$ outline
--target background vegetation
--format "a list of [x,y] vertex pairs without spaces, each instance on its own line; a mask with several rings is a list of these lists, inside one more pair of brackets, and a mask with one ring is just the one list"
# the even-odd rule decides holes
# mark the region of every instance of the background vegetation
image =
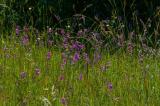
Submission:
[[[73,26],[74,32],[76,32],[75,28],[77,28],[77,24],[80,23],[73,17],[77,14],[82,14],[88,17],[93,20],[84,19],[86,20],[85,25],[82,26],[86,28],[87,28],[91,27],[94,23],[95,22],[97,23],[96,27],[100,27],[104,28],[105,31],[111,30],[112,31],[111,27],[113,28],[117,27],[119,30],[123,30],[123,32],[126,38],[128,38],[128,33],[133,31],[136,33],[143,32],[147,27],[147,32],[146,34],[148,38],[147,37],[150,46],[151,45],[155,44],[155,39],[157,39],[153,33],[157,33],[157,30],[159,33],[160,7],[159,8],[160,3],[159,0],[153,0],[149,1],[145,0],[137,1],[139,0],[130,0],[132,1],[124,0],[117,1],[115,0],[61,0],[33,0],[1,0],[0,11],[1,25],[0,23],[1,31],[3,31],[15,27],[15,25],[20,25],[21,27],[25,25],[30,26],[32,26],[40,30],[43,30],[48,26],[52,27],[62,22],[63,20],[63,26],[70,24],[72,28]],[[107,26],[103,24],[107,24],[108,20],[111,20],[110,25],[112,26]],[[121,28],[118,27],[122,24],[123,24],[124,28],[119,29]]]
[[151,105],[158,106],[160,103],[159,99],[160,95],[160,91],[159,87],[160,81],[160,12],[160,4],[159,0],[76,0],[0,0],[0,106],[83,106],[110,106],[114,105],[121,106],[153,106]]

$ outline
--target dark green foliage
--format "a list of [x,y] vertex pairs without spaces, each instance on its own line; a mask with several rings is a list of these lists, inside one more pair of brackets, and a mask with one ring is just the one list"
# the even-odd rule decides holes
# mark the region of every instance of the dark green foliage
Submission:
[[[57,17],[59,16],[62,19],[73,16],[75,14],[80,13],[93,18],[96,16],[100,18],[101,19],[105,19],[108,17],[112,17],[110,16],[114,14],[122,17],[126,20],[131,21],[133,16],[132,16],[134,12],[135,12],[137,16],[145,21],[150,17],[154,15],[154,12],[156,9],[160,4],[159,0],[154,0],[150,1],[144,0],[130,0],[132,1],[126,0],[7,0],[6,3],[9,7],[19,15],[19,21],[17,21],[17,24],[32,24],[36,26],[42,25],[48,25],[53,24],[58,21]],[[33,8],[30,11],[29,8]]]
[[[72,26],[73,32],[77,32],[80,28],[88,28],[95,24],[94,28],[100,26],[96,24],[99,24],[104,21],[111,20],[111,28],[109,28],[109,32],[110,30],[114,33],[112,34],[117,34],[124,33],[125,36],[128,40],[128,33],[133,31],[138,34],[147,35],[147,41],[149,45],[153,45],[157,41],[153,33],[155,33],[155,29],[157,32],[159,28],[159,19],[160,15],[159,14],[157,15],[158,11],[160,11],[158,8],[160,5],[160,1],[158,0],[150,0],[152,1],[144,0],[6,0],[5,2],[6,6],[5,8],[1,6],[0,7],[0,16],[1,20],[0,23],[0,27],[4,29],[9,29],[13,26],[15,27],[16,24],[21,26],[21,27],[25,25],[30,26],[32,26],[40,30],[43,30],[47,28],[47,26],[58,27],[61,22],[61,21],[65,21],[60,25],[64,27],[69,24]],[[88,17],[92,19],[93,21],[91,22],[86,19],[85,21],[85,25],[81,26],[83,27],[76,26],[80,23],[73,19],[75,18],[72,16],[76,14],[83,14]],[[119,25],[120,27],[122,23],[125,27],[119,29]],[[145,33],[145,29],[147,29],[147,33]],[[108,30],[108,27],[103,29]],[[73,18],[72,22],[70,19]],[[150,27],[146,27],[148,26],[148,23]]]

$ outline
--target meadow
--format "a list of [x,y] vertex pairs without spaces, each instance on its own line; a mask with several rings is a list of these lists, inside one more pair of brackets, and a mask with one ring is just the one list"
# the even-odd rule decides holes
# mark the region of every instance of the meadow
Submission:
[[56,1],[46,0],[0,0],[0,106],[160,106],[160,50],[160,15],[159,0],[154,0],[150,1],[142,0],[141,1],[135,0],[129,2],[125,0],[118,1],[114,0],[95,0],[77,1],[71,0],[70,2],[63,0]]
[[58,47],[52,45],[46,45],[41,41],[38,43],[33,44],[29,39],[23,36],[16,36],[16,29],[9,38],[2,38],[0,44],[0,85],[0,102],[1,106],[64,106],[109,106],[113,105],[122,106],[153,106],[157,106],[160,104],[159,100],[160,92],[159,85],[160,87],[160,65],[159,63],[160,59],[159,50],[155,50],[149,47],[144,49],[133,48],[131,54],[130,49],[124,49],[122,48],[118,50],[113,54],[104,49],[102,53],[98,50],[90,53],[90,56],[84,55],[84,51],[82,52],[76,52],[70,53],[76,49],[74,44],[69,46],[63,50],[65,46],[61,49]]

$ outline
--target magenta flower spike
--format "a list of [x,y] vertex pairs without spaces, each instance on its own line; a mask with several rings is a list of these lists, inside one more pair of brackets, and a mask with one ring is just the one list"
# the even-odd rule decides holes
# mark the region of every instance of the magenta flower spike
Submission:
[[50,60],[52,55],[51,51],[50,53],[49,51],[47,54],[47,60]]
[[29,43],[29,39],[28,35],[24,35],[22,38],[22,44],[24,45],[28,45]]
[[111,91],[113,88],[113,86],[111,82],[109,84],[108,82],[108,86],[107,84],[109,90]]
[[66,98],[62,97],[60,101],[62,105],[66,106],[67,105],[67,101]]
[[73,57],[73,63],[76,63],[80,58],[80,57],[79,53],[76,52]]

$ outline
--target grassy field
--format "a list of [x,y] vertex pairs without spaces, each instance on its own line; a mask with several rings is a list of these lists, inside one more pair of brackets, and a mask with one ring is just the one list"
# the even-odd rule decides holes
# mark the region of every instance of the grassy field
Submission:
[[160,8],[158,0],[149,1],[145,0],[140,1],[136,0],[131,1],[123,0],[118,1],[114,0],[89,0],[83,1],[73,0],[69,1],[65,0],[59,0],[55,1],[51,0],[0,0],[0,106],[160,106],[160,41]]
[[148,53],[139,52],[142,50],[134,49],[134,53],[130,54],[124,50],[118,50],[115,54],[111,54],[106,51],[102,52],[98,59],[96,58],[90,57],[88,64],[80,57],[79,61],[73,63],[68,58],[66,64],[63,64],[63,54],[61,50],[56,48],[50,48],[45,46],[32,44],[23,45],[19,40],[12,40],[1,39],[0,44],[0,106],[113,106],[158,106],[160,103],[159,99],[160,97],[160,91],[159,87],[160,85],[160,57],[158,51],[154,53]]

